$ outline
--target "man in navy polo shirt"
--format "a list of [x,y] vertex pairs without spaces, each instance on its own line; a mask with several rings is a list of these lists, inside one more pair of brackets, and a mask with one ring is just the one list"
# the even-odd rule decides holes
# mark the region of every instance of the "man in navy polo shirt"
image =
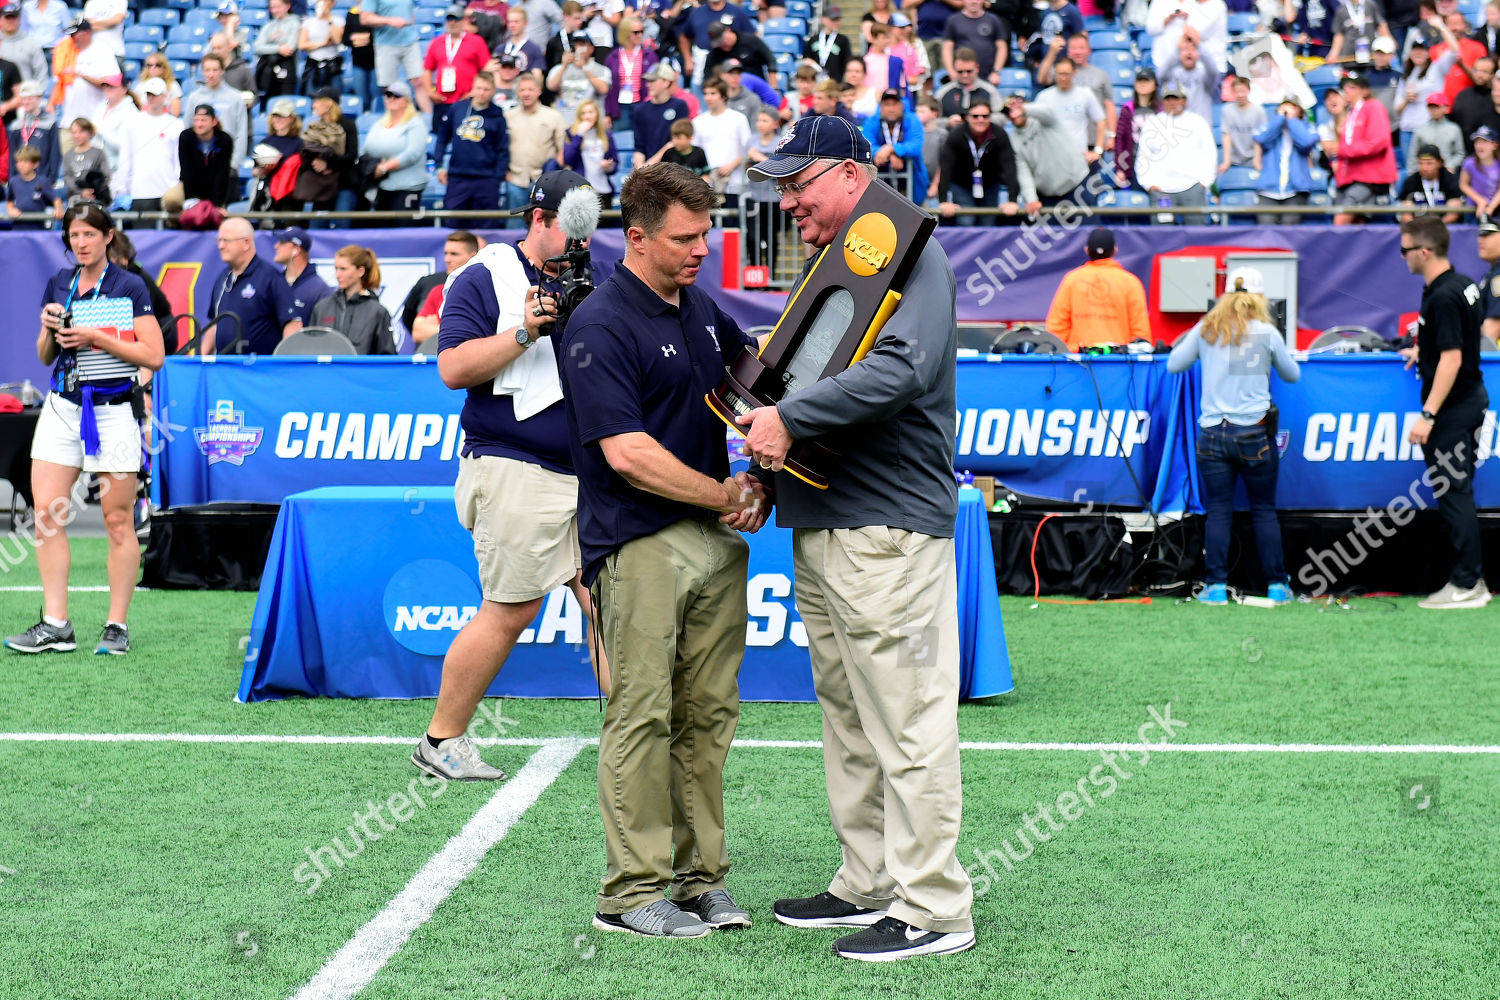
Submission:
[[[578,577],[577,493],[551,333],[556,301],[539,290],[545,261],[565,251],[567,240],[557,222],[557,211],[566,194],[588,185],[572,170],[545,173],[532,187],[524,210],[529,228],[519,244],[490,243],[449,275],[440,314],[438,371],[447,387],[468,390],[460,418],[465,437],[454,495],[460,520],[473,536],[483,599],[477,612],[455,638],[445,658],[439,694],[431,722],[411,758],[422,771],[450,780],[503,780],[506,773],[483,762],[465,734],[480,701],[522,633],[540,611],[546,595],[568,584],[587,616],[592,604]],[[596,659],[601,690],[609,691],[607,665]]]
[[725,889],[728,862],[721,776],[739,714],[737,677],[744,651],[748,546],[735,530],[758,531],[769,510],[769,497],[758,479],[730,478],[724,428],[703,401],[723,377],[725,361],[751,342],[708,293],[695,287],[717,196],[699,177],[679,165],[656,163],[632,172],[620,191],[625,258],[571,316],[559,354],[572,453],[579,476],[579,537],[586,582],[594,587],[603,643],[615,673],[600,742],[598,786],[608,862],[593,923],[600,930],[673,937],[701,937],[717,927],[748,927],[751,919]]
[[[833,824],[844,861],[824,892],[775,903],[776,920],[789,926],[866,928],[834,942],[841,957],[876,962],[961,952],[973,947],[972,885],[956,854],[962,808],[958,737],[959,641],[954,533],[958,498],[953,470],[957,332],[955,275],[939,242],[929,239],[902,291],[902,299],[866,356],[855,365],[740,417],[752,455],[762,467],[780,471],[793,439],[818,438],[841,458],[827,490],[817,490],[785,473],[776,477],[779,526],[793,528],[796,600],[806,627],[815,686],[823,713],[825,770]],[[804,244],[831,249],[877,175],[870,145],[853,126],[837,116],[816,116],[797,121],[774,153],[751,168],[751,180],[774,182]]]
[[200,347],[203,354],[210,354],[220,347],[227,353],[271,354],[282,339],[300,330],[303,325],[296,308],[290,284],[275,267],[257,256],[254,229],[244,218],[229,218],[222,223],[218,232],[218,250],[227,268],[214,283],[209,301],[208,321],[225,314],[239,318],[224,323],[221,337],[217,322],[206,327]]
[[303,326],[310,324],[313,306],[319,301],[332,293],[332,289],[319,277],[309,260],[312,243],[311,237],[305,229],[298,227],[290,227],[275,234],[275,263],[284,267],[283,275],[292,293],[294,307]]

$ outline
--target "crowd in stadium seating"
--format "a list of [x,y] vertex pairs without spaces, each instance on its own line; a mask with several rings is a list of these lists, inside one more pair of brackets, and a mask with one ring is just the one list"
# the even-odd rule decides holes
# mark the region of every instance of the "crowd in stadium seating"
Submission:
[[88,196],[122,209],[179,211],[197,204],[274,211],[516,207],[540,172],[565,165],[588,176],[607,204],[624,173],[659,158],[686,164],[751,216],[774,198],[746,183],[744,171],[800,115],[841,114],[864,128],[887,178],[955,224],[975,223],[972,207],[994,208],[1005,223],[1060,201],[1160,208],[1159,221],[1201,221],[1216,205],[1261,207],[1261,222],[1299,222],[1284,206],[1337,204],[1336,223],[1360,222],[1359,207],[1389,202],[1468,204],[1486,214],[1500,205],[1500,85],[1492,84],[1500,38],[1500,0],[1342,0],[1126,0],[1047,0],[871,0],[855,29],[828,0],[755,0],[744,8],[721,0],[521,0],[444,5],[436,0],[184,0],[89,0],[73,10],[58,0],[29,0],[0,7],[0,91],[8,217],[60,215],[70,201]]

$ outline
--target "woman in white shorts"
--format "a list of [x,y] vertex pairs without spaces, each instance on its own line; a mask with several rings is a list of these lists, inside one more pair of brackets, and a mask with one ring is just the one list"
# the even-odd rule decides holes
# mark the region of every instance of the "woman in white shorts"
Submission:
[[95,202],[79,202],[63,218],[64,246],[77,263],[58,272],[48,283],[43,296],[37,351],[42,363],[54,365],[50,389],[37,424],[31,450],[37,561],[44,595],[43,619],[25,632],[6,638],[6,647],[23,653],[76,650],[74,631],[68,616],[68,580],[71,558],[66,528],[81,497],[72,495],[82,470],[97,474],[108,539],[109,612],[96,653],[122,655],[130,648],[125,620],[139,569],[140,551],[133,524],[133,506],[141,464],[142,436],[134,401],[140,368],[159,369],[163,362],[163,339],[143,280],[108,261],[107,251],[115,230],[109,214]]

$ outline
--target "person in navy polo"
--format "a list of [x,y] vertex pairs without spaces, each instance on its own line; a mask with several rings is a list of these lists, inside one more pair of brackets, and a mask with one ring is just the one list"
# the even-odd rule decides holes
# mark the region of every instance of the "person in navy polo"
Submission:
[[633,125],[636,147],[633,156],[633,167],[638,169],[670,145],[670,130],[674,121],[691,119],[692,115],[686,102],[674,95],[677,83],[677,72],[671,65],[664,62],[659,64],[645,76],[649,100],[637,104],[633,113]]
[[[578,493],[552,339],[556,300],[540,288],[545,262],[565,251],[568,241],[556,218],[564,197],[578,188],[595,199],[584,178],[570,170],[544,173],[531,188],[525,208],[527,234],[518,244],[490,243],[448,276],[438,335],[438,369],[445,386],[468,391],[460,418],[465,437],[454,495],[460,522],[472,533],[483,599],[477,613],[461,630],[445,657],[439,694],[430,725],[411,758],[426,773],[449,780],[504,780],[505,772],[484,762],[465,734],[481,699],[521,635],[541,609],[545,596],[568,584],[587,617],[593,613],[590,598],[579,579],[577,516]],[[593,629],[588,630],[601,692],[610,691],[609,666],[596,653]]]
[[770,509],[770,497],[758,479],[730,477],[724,427],[704,403],[704,395],[719,383],[727,360],[752,343],[707,292],[694,287],[707,247],[715,195],[702,179],[679,165],[656,163],[631,172],[620,190],[625,258],[569,319],[558,356],[565,397],[570,446],[579,481],[579,533],[584,578],[593,588],[605,651],[614,670],[600,743],[598,784],[608,863],[592,925],[601,930],[680,938],[701,937],[720,927],[749,927],[750,917],[725,890],[728,863],[721,775],[739,715],[737,677],[744,651],[748,545],[735,531],[758,531]]
[[[227,269],[214,281],[208,304],[208,316],[200,345],[201,352],[206,355],[221,349],[226,353],[271,354],[282,339],[300,330],[303,322],[298,316],[291,287],[275,267],[257,256],[252,225],[244,218],[229,218],[218,229],[218,249]],[[238,320],[220,321],[225,316],[233,316]]]
[[310,265],[309,255],[312,248],[312,239],[305,228],[291,227],[275,233],[275,263],[283,267],[283,275],[291,291],[294,305],[298,318],[304,326],[310,324],[313,305],[332,294],[332,290],[318,275],[315,268]]

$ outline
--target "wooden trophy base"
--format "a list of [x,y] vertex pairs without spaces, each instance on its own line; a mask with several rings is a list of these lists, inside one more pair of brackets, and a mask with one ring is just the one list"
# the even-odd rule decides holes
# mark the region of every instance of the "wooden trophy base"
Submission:
[[[746,386],[742,380],[747,371],[758,369],[767,376],[773,375],[753,353],[746,349],[729,368],[720,384],[704,397],[711,410],[733,430],[743,435],[745,430],[736,423],[737,418],[749,414],[753,409],[775,405],[775,400],[767,399]],[[784,470],[811,486],[821,490],[829,489],[829,479],[817,467],[825,467],[836,458],[835,454],[821,445],[811,442],[794,442],[784,462]]]

